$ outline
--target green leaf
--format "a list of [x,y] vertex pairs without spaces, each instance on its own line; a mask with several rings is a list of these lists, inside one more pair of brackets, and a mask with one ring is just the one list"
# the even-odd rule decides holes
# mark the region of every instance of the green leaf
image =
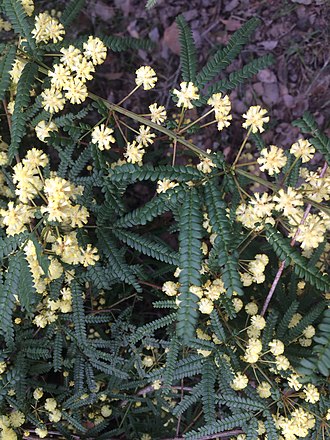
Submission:
[[135,275],[130,267],[125,261],[122,255],[118,249],[115,239],[108,233],[103,229],[98,229],[97,234],[99,239],[98,243],[98,247],[104,254],[108,260],[111,268],[113,272],[117,275],[119,279],[133,286],[138,292],[142,292],[142,288],[138,283],[137,279]]
[[196,49],[194,40],[192,34],[192,32],[182,14],[175,19],[179,29],[180,51],[181,68],[182,76],[183,81],[195,83],[196,77],[196,70],[197,64]]
[[10,71],[15,60],[16,54],[16,47],[14,46],[10,46],[4,53],[2,56],[0,63],[0,100],[4,100],[5,93],[8,89],[10,82]]
[[330,161],[330,138],[320,131],[314,118],[313,115],[308,112],[305,112],[302,118],[293,122],[292,125],[299,127],[303,133],[311,133],[312,137],[309,140],[312,145],[323,155],[329,165]]
[[177,317],[177,335],[187,343],[194,336],[198,315],[198,297],[190,292],[190,286],[201,286],[201,276],[200,272],[202,264],[201,240],[203,232],[202,224],[203,220],[201,210],[201,202],[197,189],[193,188],[186,193],[186,198],[181,206],[179,223],[180,227],[179,240],[179,266],[181,270],[179,277],[180,289],[179,301],[180,301]]
[[30,91],[32,90],[38,70],[37,64],[33,63],[27,63],[24,68],[19,80],[17,87],[17,91],[12,119],[11,139],[11,143],[8,150],[9,161],[11,161],[17,153],[19,149],[21,140],[25,134],[27,129],[26,122],[27,115],[26,113],[30,100]]
[[64,27],[67,28],[75,19],[78,15],[85,4],[85,0],[71,0],[67,5],[64,10],[62,14],[60,19]]
[[210,59],[197,76],[196,80],[196,84],[199,89],[203,88],[207,83],[211,81],[220,74],[222,70],[229,66],[234,59],[238,56],[241,51],[243,46],[248,43],[252,34],[260,23],[260,20],[254,17],[246,23],[237,31],[233,35],[224,49],[219,49],[211,59]]
[[13,236],[9,236],[4,238],[0,238],[0,260],[1,260],[9,256],[20,246],[24,243],[29,235],[30,234],[26,231],[20,233]]
[[82,289],[76,281],[72,281],[71,285],[72,297],[73,322],[74,324],[75,332],[79,345],[83,346],[87,344],[87,334],[84,309],[84,304],[82,296]]
[[13,311],[15,306],[15,299],[14,295],[17,294],[19,287],[20,283],[21,265],[21,258],[16,256],[11,258],[9,263],[8,271],[3,285],[1,282],[0,289],[0,331],[3,335],[6,341],[7,345],[11,346],[14,342],[14,328],[12,320]]
[[15,33],[22,37],[26,39],[29,46],[32,51],[36,50],[36,45],[31,33],[32,29],[32,25],[30,19],[26,14],[24,9],[20,1],[16,0],[3,0],[2,5],[3,9],[9,20],[13,26]]
[[111,51],[116,52],[121,52],[126,51],[130,49],[133,50],[138,50],[140,49],[145,50],[150,50],[154,46],[153,42],[147,39],[129,37],[125,36],[124,37],[120,36],[98,36],[103,42]]
[[125,243],[129,246],[144,254],[152,257],[160,261],[177,266],[178,264],[178,256],[176,252],[166,245],[160,241],[158,242],[152,240],[144,236],[139,235],[129,231],[117,229],[112,232],[117,238]]
[[158,0],[148,0],[146,4],[146,9],[150,9],[154,7],[157,4]]
[[138,181],[149,180],[153,181],[165,179],[176,180],[179,182],[187,182],[193,180],[202,180],[205,176],[202,172],[191,166],[172,166],[166,165],[155,167],[149,164],[141,166],[136,164],[123,164],[125,165],[118,166],[111,170],[109,170],[109,180],[114,183],[124,183],[127,185],[134,183]]
[[216,93],[223,92],[221,93],[228,92],[238,87],[239,85],[244,83],[247,79],[251,78],[261,70],[266,68],[274,62],[273,56],[269,54],[254,60],[247,64],[241,69],[230,74],[228,79],[224,79],[216,83],[208,88],[205,95],[199,102],[205,104],[212,95]]
[[215,409],[216,405],[215,399],[216,395],[215,391],[216,375],[216,371],[214,365],[213,358],[212,360],[207,357],[205,360],[203,368],[203,374],[201,382],[202,388],[202,401],[204,416],[206,423],[212,424],[216,418],[216,413]]
[[204,186],[205,196],[205,203],[208,211],[212,232],[217,234],[214,244],[214,248],[218,254],[218,263],[221,268],[222,273],[222,277],[228,296],[232,296],[235,291],[238,295],[243,295],[243,291],[238,268],[238,255],[232,247],[234,240],[233,233],[230,221],[227,216],[226,208],[227,208],[226,204],[222,199],[221,193],[216,186],[216,182],[209,182]]
[[17,293],[21,306],[22,310],[25,310],[30,313],[34,311],[34,307],[33,306],[37,304],[40,300],[40,298],[36,292],[34,285],[33,279],[31,274],[30,269],[26,260],[22,254],[16,257],[19,258],[21,267],[19,287]]
[[296,249],[290,246],[290,242],[286,239],[270,225],[266,225],[265,229],[266,231],[266,238],[271,245],[279,259],[283,261],[285,260],[293,265],[293,269],[297,276],[303,278],[312,285],[324,293],[330,289],[330,277],[326,274],[322,275],[318,269],[314,266],[310,266],[308,259],[300,255]]

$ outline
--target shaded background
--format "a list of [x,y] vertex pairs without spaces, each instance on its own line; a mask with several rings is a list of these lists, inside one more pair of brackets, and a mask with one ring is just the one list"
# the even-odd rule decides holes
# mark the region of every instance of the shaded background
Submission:
[[[244,112],[249,105],[260,104],[268,109],[276,128],[267,132],[267,137],[285,148],[295,141],[298,131],[288,124],[301,115],[306,109],[312,112],[323,129],[329,131],[330,101],[330,2],[325,0],[160,0],[152,10],[145,10],[145,0],[87,0],[86,6],[80,16],[77,31],[82,32],[92,30],[96,33],[148,38],[155,43],[155,48],[148,52],[140,50],[128,57],[127,53],[110,55],[108,62],[98,71],[99,81],[103,79],[100,86],[108,97],[116,101],[134,86],[134,70],[142,64],[150,64],[158,74],[159,82],[150,102],[154,100],[168,107],[174,105],[169,99],[169,91],[180,83],[178,31],[175,22],[175,17],[182,12],[192,29],[198,49],[200,67],[211,53],[226,43],[234,31],[250,18],[256,16],[263,22],[239,57],[227,71],[242,67],[244,63],[258,56],[271,52],[275,58],[275,63],[268,69],[262,71],[255,77],[230,95],[234,111],[238,116]],[[130,102],[130,107],[141,112],[147,112],[146,101],[149,97],[141,91]],[[237,133],[236,125],[240,120],[233,121],[232,133]]]

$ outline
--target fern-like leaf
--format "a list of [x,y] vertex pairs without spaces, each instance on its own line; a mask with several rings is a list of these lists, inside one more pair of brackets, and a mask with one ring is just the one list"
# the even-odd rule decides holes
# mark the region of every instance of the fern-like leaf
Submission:
[[113,233],[117,238],[125,243],[129,246],[144,254],[152,257],[160,261],[171,264],[177,267],[178,263],[178,257],[176,252],[162,242],[156,242],[148,238],[125,230],[120,230],[118,229],[113,231]]
[[15,236],[9,236],[4,238],[0,238],[0,260],[1,260],[6,257],[7,257],[15,251],[19,246],[25,242],[28,236],[28,232],[22,232],[22,233],[14,235]]
[[228,67],[231,63],[239,54],[241,52],[242,46],[249,42],[250,37],[260,23],[260,20],[256,18],[252,18],[239,29],[232,37],[224,49],[219,49],[211,59],[210,59],[197,76],[196,80],[196,84],[199,89],[203,88],[205,85],[219,75],[221,71]]
[[109,170],[109,180],[114,183],[124,183],[127,185],[132,184],[138,181],[149,180],[154,181],[162,179],[176,180],[179,182],[187,182],[191,180],[202,180],[205,176],[200,171],[193,167],[189,166],[174,166],[174,167],[166,165],[155,167],[149,164],[142,166],[135,164],[125,164],[115,167],[113,170]]
[[132,271],[130,267],[125,261],[122,255],[118,249],[116,243],[115,239],[111,237],[111,235],[104,230],[99,228],[98,233],[99,243],[98,247],[104,254],[107,259],[112,270],[118,277],[122,281],[133,286],[138,292],[143,292],[139,284],[135,275]]
[[234,89],[239,85],[244,83],[248,79],[252,77],[256,74],[261,70],[266,68],[274,62],[273,56],[269,54],[252,61],[248,63],[241,69],[237,71],[233,72],[229,75],[228,79],[224,79],[218,82],[211,86],[207,89],[206,94],[203,98],[199,100],[202,103],[206,103],[211,96],[216,93],[222,92],[222,93],[230,91]]
[[230,222],[227,216],[225,203],[222,199],[221,194],[214,184],[208,183],[204,186],[205,192],[205,201],[208,211],[212,232],[217,234],[217,235],[214,245],[218,253],[218,261],[219,265],[222,269],[222,278],[228,295],[230,296],[235,292],[240,295],[243,295],[243,291],[238,269],[238,257],[235,252],[231,248],[233,241],[233,235]]
[[179,277],[180,289],[179,301],[180,301],[177,318],[177,335],[187,343],[190,338],[194,336],[198,315],[198,297],[190,292],[190,286],[201,286],[201,275],[200,273],[202,261],[201,240],[203,231],[202,226],[202,216],[200,207],[201,203],[198,191],[194,188],[186,193],[186,198],[183,203],[180,211],[179,256],[179,266],[181,270]]
[[18,257],[14,257],[10,259],[7,274],[3,286],[1,282],[0,289],[0,331],[3,335],[5,339],[7,344],[11,346],[14,342],[14,328],[13,324],[12,319],[13,310],[15,305],[15,301],[14,294],[18,291],[19,287],[21,267],[21,259]]
[[145,336],[153,334],[155,331],[159,329],[167,326],[171,324],[175,321],[176,317],[176,316],[175,312],[171,314],[166,316],[155,320],[152,322],[144,325],[138,328],[134,335],[132,336],[131,341],[134,344]]
[[174,336],[170,344],[168,354],[167,352],[165,370],[162,378],[163,386],[163,394],[167,395],[170,391],[173,380],[174,372],[177,366],[178,357],[180,350],[180,345],[176,337]]
[[179,30],[180,52],[181,67],[182,77],[183,81],[195,83],[197,62],[196,55],[196,49],[194,40],[192,34],[192,32],[185,19],[183,15],[179,15],[176,20]]
[[241,413],[236,415],[230,416],[224,418],[220,421],[215,422],[210,426],[206,426],[198,429],[198,431],[191,431],[186,434],[185,437],[186,440],[198,440],[207,436],[211,436],[212,434],[216,434],[235,429],[233,428],[238,428],[237,434],[243,432],[239,430],[244,422],[249,420],[251,416],[248,414],[243,414]]
[[309,112],[305,112],[302,118],[298,120],[294,121],[292,125],[299,127],[303,133],[311,133],[313,137],[309,140],[314,146],[324,157],[329,164],[330,162],[330,139],[323,133],[319,130],[316,122],[313,116]]
[[16,47],[14,46],[10,46],[4,53],[0,61],[0,101],[4,99],[5,93],[8,89],[10,82],[10,71],[14,62],[16,54]]
[[273,228],[267,224],[266,229],[266,236],[268,241],[271,245],[280,260],[289,262],[293,265],[293,269],[297,276],[303,278],[312,285],[318,289],[324,292],[328,291],[330,288],[330,277],[326,274],[322,275],[317,268],[309,265],[308,259],[300,255],[297,250],[290,246],[289,241]]
[[175,406],[173,410],[173,414],[177,417],[181,416],[187,409],[193,405],[198,402],[202,395],[203,391],[201,382],[200,382],[192,388],[189,395],[185,395],[183,399]]
[[13,26],[15,33],[25,38],[31,50],[34,51],[36,47],[36,45],[31,33],[32,27],[30,20],[27,16],[21,2],[16,0],[3,0],[2,5],[4,11]]
[[179,191],[175,188],[167,191],[166,192],[155,197],[144,205],[125,215],[115,222],[115,227],[124,228],[131,227],[139,225],[144,225],[166,212],[170,211],[172,207],[182,202],[184,195],[184,191]]
[[309,357],[302,359],[298,368],[298,371],[307,376],[309,376],[309,380],[317,380],[318,373],[326,377],[328,377],[330,373],[330,309],[326,309],[323,313],[322,319],[320,323],[315,337],[313,338],[316,343],[313,348],[312,353]]
[[120,52],[125,51],[129,49],[138,50],[140,49],[145,50],[149,50],[155,45],[149,40],[140,38],[113,36],[100,36],[103,42],[111,51],[116,52]]
[[204,363],[203,370],[203,374],[201,383],[202,387],[202,401],[204,416],[206,423],[212,424],[216,418],[215,405],[216,404],[215,399],[215,392],[216,372],[214,366],[213,360],[206,358]]
[[86,328],[84,308],[84,304],[82,296],[82,289],[76,281],[73,281],[71,285],[72,295],[73,320],[74,324],[75,332],[79,345],[87,345],[87,332]]
[[30,101],[30,93],[37,74],[38,68],[37,64],[33,63],[27,63],[24,68],[19,80],[17,87],[17,92],[12,120],[11,139],[11,143],[9,147],[8,154],[10,162],[13,159],[19,148],[21,139],[22,139],[26,131],[26,110]]
[[61,16],[61,21],[65,28],[66,28],[73,22],[80,12],[83,7],[85,3],[85,0],[71,0],[67,5],[64,10]]

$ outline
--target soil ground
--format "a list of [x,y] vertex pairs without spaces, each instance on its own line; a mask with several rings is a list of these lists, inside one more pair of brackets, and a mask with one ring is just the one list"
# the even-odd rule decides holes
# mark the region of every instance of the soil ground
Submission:
[[[262,23],[253,36],[250,44],[246,46],[239,57],[227,72],[240,67],[253,58],[269,53],[274,55],[275,63],[268,69],[262,71],[243,86],[232,92],[230,96],[235,117],[227,138],[221,140],[225,143],[224,148],[233,148],[241,139],[240,116],[249,106],[259,104],[268,109],[274,126],[266,135],[266,141],[288,148],[297,138],[298,130],[289,125],[291,121],[299,117],[307,110],[313,113],[321,127],[326,131],[330,131],[330,57],[329,53],[330,39],[330,1],[323,0],[159,0],[156,6],[150,10],[145,9],[146,0],[88,0],[80,19],[79,32],[85,27],[107,34],[147,38],[151,39],[155,44],[154,50],[148,51],[140,50],[131,56],[114,54],[99,74],[104,80],[102,87],[110,99],[118,100],[133,88],[134,80],[134,70],[142,64],[150,64],[156,71],[160,79],[153,95],[152,99],[168,107],[172,105],[168,92],[180,83],[178,31],[175,22],[176,15],[183,13],[191,28],[198,48],[199,66],[203,65],[208,57],[221,45],[226,44],[234,31],[250,18],[256,16],[260,18]],[[128,104],[141,113],[146,112],[145,95],[137,93]],[[205,148],[212,146],[206,142]]]

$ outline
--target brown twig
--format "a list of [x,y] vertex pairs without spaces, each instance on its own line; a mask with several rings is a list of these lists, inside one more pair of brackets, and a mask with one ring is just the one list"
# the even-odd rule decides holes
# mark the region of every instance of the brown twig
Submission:
[[[285,267],[286,260],[285,260],[281,262],[281,263],[273,282],[269,292],[266,298],[261,314],[261,316],[264,316],[266,312],[275,290]],[[296,242],[296,239],[301,229],[300,228],[305,222],[310,212],[312,205],[310,202],[307,206],[303,216],[299,225],[290,243],[290,246],[294,246]],[[323,178],[325,174],[328,166],[327,163],[324,163],[323,167],[320,173],[319,178]]]

